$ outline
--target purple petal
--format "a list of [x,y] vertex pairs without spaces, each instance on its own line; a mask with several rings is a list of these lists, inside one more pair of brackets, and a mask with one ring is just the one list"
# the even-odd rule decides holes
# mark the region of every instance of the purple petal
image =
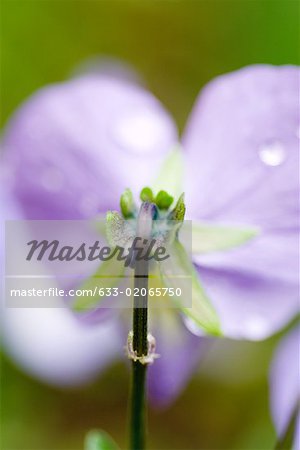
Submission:
[[209,340],[199,338],[187,330],[180,317],[177,310],[170,310],[166,311],[160,309],[151,313],[152,323],[150,323],[150,328],[151,334],[155,337],[157,344],[156,352],[161,356],[148,368],[148,382],[150,401],[157,406],[166,406],[176,398],[186,386],[190,378],[197,367]]
[[169,116],[158,101],[146,90],[129,82],[105,75],[90,74],[67,82],[51,86],[41,90],[25,103],[8,125],[4,141],[8,163],[12,174],[14,190],[28,218],[44,219],[49,218],[81,219],[118,207],[120,195],[125,188],[129,187],[136,193],[153,179],[164,157],[177,141],[177,133],[174,125]]
[[[272,365],[270,375],[271,399],[271,411],[278,435],[282,435],[286,429],[296,405],[300,398],[300,389],[299,354],[300,332],[299,326],[284,338],[277,349]],[[294,446],[295,450],[300,448],[300,417],[298,413]]]
[[[278,330],[290,320],[299,308],[297,297],[297,288],[292,289],[289,284],[280,280],[272,279],[262,276],[260,277],[250,272],[238,273],[229,269],[210,269],[202,267],[198,269],[202,281],[206,289],[207,294],[212,300],[221,319],[221,327],[224,335],[238,339],[260,340],[268,337]],[[291,300],[291,293],[293,296]]]
[[218,78],[207,86],[197,102],[184,138],[187,165],[186,194],[187,210],[190,218],[206,220],[223,224],[260,226],[262,234],[244,246],[227,252],[196,256],[195,260],[207,291],[220,314],[224,332],[230,336],[257,339],[269,336],[290,320],[299,307],[297,298],[298,280],[298,212],[299,112],[298,102],[299,84],[298,78],[299,70],[294,67],[253,66]]
[[83,383],[93,378],[111,362],[121,355],[122,345],[119,334],[117,321],[113,320],[103,323],[97,327],[87,327],[81,324],[71,315],[69,311],[62,307],[50,309],[7,309],[3,312],[1,323],[4,347],[17,363],[21,365],[25,371],[38,378],[51,384],[62,385],[74,385]]
[[251,224],[273,229],[288,229],[298,226],[298,196],[299,126],[299,69],[291,66],[276,67],[268,66],[251,66],[218,78],[207,86],[197,101],[183,139],[187,161],[186,200],[188,211],[192,218],[218,219],[233,223]]
[[[3,278],[4,276],[5,251],[5,221],[10,220],[19,220],[21,216],[20,217],[20,212],[11,195],[9,191],[2,182],[2,171],[0,171],[0,272],[1,278],[0,276],[1,287],[4,280]],[[0,164],[2,162],[0,159]],[[1,293],[3,292],[1,289]]]
[[[67,309],[62,306],[57,308],[9,308],[4,305],[5,298],[1,298],[0,306],[1,342],[5,349],[26,372],[48,383],[60,385],[73,385],[85,382],[95,376],[122,353],[123,343],[120,336],[118,323],[116,319],[108,321],[97,327],[88,327],[78,322]],[[0,203],[0,260],[1,292],[4,291],[4,240],[4,221],[8,219],[16,219],[20,217],[13,205],[12,199],[8,200],[2,188]]]
[[210,253],[195,256],[194,260],[200,265],[206,267],[220,269],[226,268],[234,272],[249,273],[259,276],[269,277],[272,279],[279,279],[289,283],[298,284],[298,262],[299,264],[298,255],[297,240],[292,233],[285,233],[265,232],[239,247],[233,248],[227,251]]
[[221,326],[225,335],[236,338],[244,338],[253,340],[266,338],[290,321],[299,309],[299,265],[297,240],[293,235],[285,234],[266,233],[245,245],[227,252],[198,255],[194,258],[201,279],[221,319]]

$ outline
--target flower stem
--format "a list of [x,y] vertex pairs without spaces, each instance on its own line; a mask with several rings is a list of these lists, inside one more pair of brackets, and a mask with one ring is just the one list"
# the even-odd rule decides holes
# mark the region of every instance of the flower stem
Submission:
[[146,408],[145,393],[146,371],[146,365],[143,365],[139,362],[133,362],[132,393],[132,402],[131,406],[132,410],[131,423],[131,450],[141,450],[145,449],[145,441],[146,419]]
[[[148,274],[148,261],[141,260],[136,264],[134,276],[134,284],[135,290],[139,295],[134,297],[133,322],[133,349],[139,357],[147,355],[148,351]],[[131,450],[143,450],[145,447],[146,421],[146,378],[147,364],[143,364],[138,360],[132,362],[132,388],[131,392],[132,396],[131,405]]]

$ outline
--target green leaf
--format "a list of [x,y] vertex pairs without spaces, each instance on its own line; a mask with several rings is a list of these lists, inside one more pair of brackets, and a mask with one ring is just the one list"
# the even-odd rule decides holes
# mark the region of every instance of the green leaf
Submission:
[[85,440],[85,445],[84,449],[87,450],[119,450],[119,448],[115,442],[106,432],[93,430],[88,433]]
[[154,195],[152,189],[148,187],[144,187],[141,192],[140,195],[140,199],[144,202],[148,202],[153,203],[154,201]]
[[127,219],[128,218],[133,218],[135,215],[137,211],[132,192],[130,189],[126,189],[122,195],[121,194],[120,202],[120,206],[123,217]]
[[239,246],[256,237],[259,233],[259,229],[252,227],[244,227],[218,226],[192,222],[192,252],[197,254],[202,253],[215,252],[224,250]]
[[161,191],[160,190],[156,196],[155,201],[155,202],[158,208],[164,210],[168,210],[171,205],[173,202],[174,198],[167,193],[166,191],[162,190]]
[[[197,273],[189,256],[180,242],[177,239],[168,250],[170,257],[160,265],[161,274],[163,282],[167,287],[177,288],[181,288],[182,296],[175,298],[178,306],[184,314],[194,321],[196,325],[200,327],[207,334],[218,336],[222,335],[219,319],[214,309],[201,284]],[[191,307],[185,306],[188,295],[191,295]]]
[[94,308],[100,304],[106,297],[99,295],[99,288],[109,288],[116,287],[122,279],[124,274],[124,261],[118,261],[115,257],[107,261],[103,261],[95,273],[80,286],[77,288],[83,292],[86,291],[85,295],[76,298],[75,302],[73,303],[72,308],[75,312],[80,312],[87,311]]
[[183,180],[183,168],[184,170],[183,154],[181,148],[178,144],[174,150],[172,150],[166,158],[162,166],[158,176],[154,182],[153,187],[154,192],[158,192],[163,189],[175,198],[178,198],[182,192]]

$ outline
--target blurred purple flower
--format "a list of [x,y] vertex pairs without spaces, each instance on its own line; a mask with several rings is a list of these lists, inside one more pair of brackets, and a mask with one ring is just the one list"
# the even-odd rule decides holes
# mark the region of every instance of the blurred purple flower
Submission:
[[[96,376],[100,369],[105,367],[122,354],[123,337],[116,319],[104,322],[101,327],[85,327],[65,308],[20,308],[16,309],[4,308],[4,299],[1,299],[0,333],[2,344],[9,349],[11,356],[15,359],[30,373],[44,380],[61,386],[79,383],[89,380],[92,376]],[[1,237],[0,260],[0,270],[1,276],[4,265],[4,250],[2,244],[4,240],[4,220],[17,220],[21,218],[17,207],[3,188],[0,192],[0,233]],[[1,292],[5,291],[1,282]],[[101,345],[104,341],[106,345]]]
[[196,104],[183,139],[186,156],[187,182],[185,188],[188,213],[193,220],[198,219],[223,223],[250,224],[261,228],[260,236],[244,245],[228,252],[214,253],[195,258],[201,278],[220,315],[225,334],[239,338],[260,339],[269,336],[285,324],[299,308],[298,297],[298,254],[299,204],[297,200],[299,192],[298,184],[299,150],[299,69],[292,67],[253,66],[216,79],[205,88]]
[[300,326],[291,331],[288,335],[284,337],[277,349],[274,358],[271,369],[270,377],[271,393],[271,406],[272,414],[278,435],[282,436],[286,431],[290,421],[297,407],[298,411],[296,422],[295,436],[293,449],[298,450],[300,447],[300,416],[299,412],[300,392],[300,368],[299,364]]
[[[228,252],[196,255],[194,259],[199,275],[220,317],[224,334],[233,338],[262,339],[274,333],[290,320],[298,309],[297,234],[297,202],[298,186],[297,171],[299,135],[298,84],[299,70],[294,67],[252,66],[218,78],[207,86],[197,101],[183,137],[185,168],[184,188],[186,195],[188,218],[219,224],[258,226],[262,233],[246,245]],[[145,185],[151,185],[165,157],[178,141],[176,128],[170,117],[155,98],[141,87],[127,81],[105,76],[89,75],[41,90],[25,103],[10,122],[5,133],[6,165],[9,171],[12,190],[26,217],[32,219],[79,219],[91,217],[100,212],[118,208],[120,194],[129,186],[136,195]],[[197,364],[202,351],[203,341],[196,336],[200,331],[188,319],[183,323],[180,316],[173,313],[163,327],[153,322],[152,330],[156,337],[161,358],[149,369],[150,393],[160,402],[168,401],[183,387]],[[15,329],[11,335],[20,333]]]

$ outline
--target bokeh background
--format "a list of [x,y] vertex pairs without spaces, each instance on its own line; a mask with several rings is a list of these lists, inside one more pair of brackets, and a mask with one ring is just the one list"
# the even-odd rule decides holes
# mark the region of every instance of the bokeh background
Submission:
[[[182,131],[196,95],[205,83],[220,74],[254,63],[287,64],[299,64],[299,5],[297,1],[281,0],[158,1],[36,0],[2,0],[1,27],[1,128],[22,101],[42,85],[67,79],[82,62],[95,58],[117,58],[133,67],[149,87],[171,112]],[[149,410],[150,435],[149,449],[271,450],[275,441],[275,434],[269,412],[267,375],[272,354],[280,335],[261,343],[234,342],[227,340],[215,343],[184,393],[169,409],[161,411]],[[83,448],[84,435],[89,428],[103,428],[112,435],[122,448],[126,447],[126,419],[129,376],[126,366],[120,363],[110,368],[93,384],[80,389],[65,391],[48,387],[25,375],[3,354],[1,368],[1,450],[78,450]]]

